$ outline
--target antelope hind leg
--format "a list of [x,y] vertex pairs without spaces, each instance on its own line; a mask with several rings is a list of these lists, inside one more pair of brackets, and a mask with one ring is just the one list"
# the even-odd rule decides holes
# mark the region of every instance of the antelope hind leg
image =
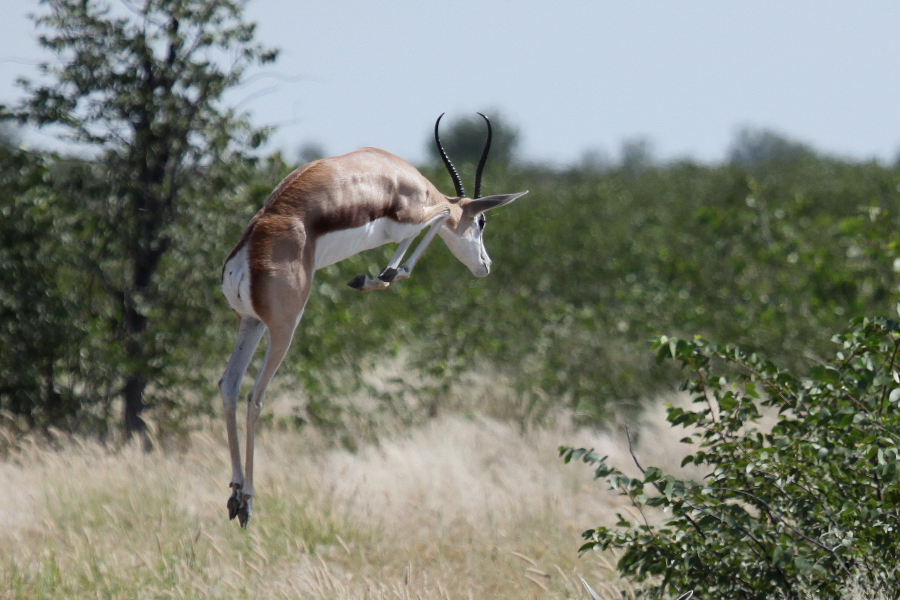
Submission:
[[236,421],[236,410],[242,379],[265,330],[264,323],[254,318],[246,316],[240,318],[237,338],[233,352],[219,385],[223,400],[225,418],[232,468],[232,478],[229,486],[232,490],[232,494],[227,503],[230,519],[235,519],[242,501],[241,492],[244,483]]

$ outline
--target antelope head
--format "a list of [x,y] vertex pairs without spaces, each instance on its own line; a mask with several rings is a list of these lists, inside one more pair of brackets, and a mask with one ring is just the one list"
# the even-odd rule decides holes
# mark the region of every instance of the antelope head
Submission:
[[476,170],[474,194],[472,198],[467,197],[459,175],[445,151],[439,137],[439,124],[443,114],[438,117],[435,126],[435,141],[441,157],[449,172],[455,186],[456,198],[447,198],[455,209],[439,233],[451,252],[478,277],[484,277],[490,273],[491,261],[484,246],[483,235],[486,221],[484,213],[491,209],[511,203],[528,192],[481,197],[481,181],[483,172],[489,153],[492,137],[492,128],[489,120],[483,113],[478,113],[487,123],[487,138]]

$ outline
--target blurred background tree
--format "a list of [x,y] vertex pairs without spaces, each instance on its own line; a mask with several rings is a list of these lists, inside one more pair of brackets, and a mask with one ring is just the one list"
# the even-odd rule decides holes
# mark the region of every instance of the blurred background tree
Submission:
[[815,151],[807,145],[789,139],[771,130],[745,128],[739,131],[729,151],[729,160],[733,164],[749,170],[764,168],[769,165],[793,163],[806,159],[815,159]]
[[[495,264],[490,278],[476,279],[440,244],[433,244],[413,277],[379,294],[358,294],[344,284],[359,272],[377,273],[394,249],[378,248],[317,272],[313,297],[278,380],[296,387],[310,421],[334,425],[341,420],[333,399],[365,385],[363,374],[374,364],[397,356],[406,361],[402,389],[421,399],[422,419],[436,413],[446,392],[466,371],[488,371],[505,376],[521,397],[518,418],[529,424],[561,405],[596,423],[613,407],[634,406],[677,383],[680,376],[655,364],[647,340],[660,335],[703,336],[761,350],[800,374],[830,352],[827,333],[841,331],[852,316],[884,314],[900,299],[900,168],[828,157],[772,132],[747,130],[737,136],[729,159],[721,164],[657,161],[647,141],[624,144],[620,161],[598,158],[567,166],[516,163],[517,128],[494,112],[494,143],[484,182],[484,194],[531,190],[527,197],[489,214],[486,244]],[[52,0],[40,23],[55,32],[42,42],[63,57],[58,67],[46,66],[47,84],[26,84],[30,97],[11,113],[25,123],[52,126],[75,140],[68,157],[21,148],[12,128],[0,152],[0,406],[29,427],[63,426],[68,429],[106,433],[124,405],[128,431],[140,431],[145,417],[167,432],[190,423],[190,416],[212,411],[215,384],[233,343],[234,321],[219,293],[220,266],[246,224],[295,163],[253,148],[265,137],[220,101],[250,65],[274,59],[274,53],[252,44],[252,26],[240,24],[240,4],[207,0],[159,0],[118,16],[99,3]],[[442,139],[469,186],[486,137],[483,119],[474,115],[444,124]],[[454,188],[435,153],[420,170],[446,193]],[[234,69],[220,70],[198,47],[216,55],[226,41],[239,50]],[[296,160],[320,158],[322,147],[307,144]],[[432,124],[422,124],[433,148]]]
[[[455,165],[477,165],[483,151],[487,134],[487,127],[481,116],[477,115],[462,116],[448,122],[442,120],[440,134],[442,145]],[[509,165],[515,160],[519,139],[519,130],[496,111],[484,113],[490,120],[493,134],[489,160],[489,164],[500,165]],[[436,147],[432,131],[427,140],[426,145],[430,159],[436,163],[440,163],[441,159]]]
[[59,281],[67,278],[67,268],[71,263],[70,249],[61,235],[61,221],[53,209],[49,190],[50,166],[44,156],[13,148],[10,141],[0,145],[0,281],[0,408],[23,419],[26,427],[45,426],[64,421],[74,414],[77,398],[71,387],[59,380],[77,369],[78,349],[84,338],[84,330],[73,326],[75,310],[70,299],[59,289]]
[[623,142],[621,149],[620,164],[622,171],[630,174],[637,175],[649,168],[652,167],[655,161],[653,154],[653,149],[652,144],[648,138],[634,138]]
[[[91,285],[106,296],[107,305],[99,311],[101,324],[91,330],[95,338],[104,338],[101,351],[110,366],[103,378],[114,382],[124,402],[124,426],[127,433],[144,431],[143,412],[151,382],[150,396],[166,397],[170,374],[181,366],[173,359],[172,346],[186,345],[197,333],[188,321],[172,321],[192,302],[181,298],[190,288],[185,281],[158,277],[170,253],[181,254],[186,240],[174,234],[180,228],[210,229],[207,211],[195,209],[223,187],[215,177],[227,172],[221,165],[237,165],[264,137],[251,129],[246,117],[221,106],[222,94],[239,83],[248,66],[273,61],[278,53],[253,42],[254,25],[241,22],[243,2],[226,0],[151,0],[113,5],[97,0],[44,0],[45,12],[34,20],[49,33],[39,36],[40,45],[59,56],[59,62],[41,64],[42,82],[21,81],[28,95],[14,112],[21,122],[60,130],[91,163],[79,166],[77,178],[89,193],[81,197],[79,235],[73,240]],[[224,67],[212,58],[219,53],[230,58]]]
[[0,120],[0,144],[10,149],[18,147],[21,142],[21,136],[20,132],[13,122]]

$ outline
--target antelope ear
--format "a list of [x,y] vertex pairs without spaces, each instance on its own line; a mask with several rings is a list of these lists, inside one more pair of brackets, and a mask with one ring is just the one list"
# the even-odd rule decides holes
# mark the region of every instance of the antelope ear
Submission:
[[528,193],[528,191],[519,193],[488,196],[471,200],[463,206],[464,213],[469,216],[475,216],[488,210],[509,204],[518,198]]

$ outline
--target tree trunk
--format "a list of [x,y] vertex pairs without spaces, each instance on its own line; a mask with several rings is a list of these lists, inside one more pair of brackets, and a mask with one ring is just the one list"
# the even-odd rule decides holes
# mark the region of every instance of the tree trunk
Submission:
[[137,250],[134,259],[134,290],[123,293],[125,336],[125,352],[132,370],[127,376],[123,391],[124,407],[124,425],[126,436],[131,437],[134,433],[145,434],[146,424],[141,415],[146,406],[144,402],[144,392],[148,383],[143,366],[147,359],[146,353],[141,339],[147,328],[147,319],[137,308],[137,297],[146,295],[149,290],[152,277],[157,269],[160,260],[169,245],[168,240],[157,235],[159,227],[155,222],[147,237],[154,237],[152,242]]
[[140,337],[147,328],[147,319],[139,312],[135,306],[134,298],[135,292],[124,292],[123,297],[124,303],[125,351],[130,367],[123,390],[124,408],[124,429],[127,437],[131,437],[134,433],[144,434],[146,426],[141,414],[145,407],[143,396],[147,383],[146,377],[141,373],[142,369],[141,365],[144,360],[144,352]]
[[131,374],[126,381],[123,393],[124,399],[124,427],[126,435],[130,437],[135,434],[139,434],[144,435],[146,431],[146,424],[141,415],[145,405],[143,399],[143,394],[147,384],[146,378],[137,374]]

